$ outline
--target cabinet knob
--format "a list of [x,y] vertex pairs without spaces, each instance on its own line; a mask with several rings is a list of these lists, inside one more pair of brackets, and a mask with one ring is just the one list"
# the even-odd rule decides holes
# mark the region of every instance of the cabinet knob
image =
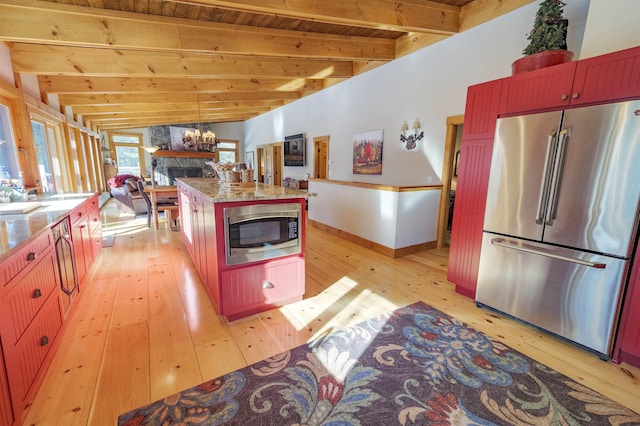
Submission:
[[568,99],[568,95],[566,94],[564,94],[561,96],[561,100],[566,100]]
[[271,289],[275,288],[274,284],[268,281],[263,281],[262,285],[263,289]]
[[579,96],[579,93],[574,93],[572,96],[573,99],[575,99],[579,98],[580,94]]
[[37,256],[38,255],[34,252],[29,252],[27,255],[27,261],[30,262],[35,260]]
[[36,288],[33,292],[33,298],[36,299],[42,296],[42,294],[41,290]]
[[46,346],[49,342],[49,340],[47,336],[42,336],[41,340],[40,342],[41,346]]

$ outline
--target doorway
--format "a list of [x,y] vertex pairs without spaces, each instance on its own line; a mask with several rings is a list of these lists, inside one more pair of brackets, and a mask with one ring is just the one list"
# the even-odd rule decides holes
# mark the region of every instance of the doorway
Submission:
[[450,238],[451,224],[453,220],[453,210],[455,202],[455,192],[457,181],[457,168],[463,127],[464,115],[447,117],[446,125],[447,127],[446,132],[444,154],[442,177],[443,188],[441,193],[437,240],[437,248],[442,248],[449,245]]
[[260,182],[272,185],[282,185],[282,167],[282,143],[274,143],[272,144],[257,146],[257,175]]
[[314,148],[314,170],[313,177],[320,179],[328,179],[329,173],[328,169],[329,147],[329,136],[321,136],[313,138]]

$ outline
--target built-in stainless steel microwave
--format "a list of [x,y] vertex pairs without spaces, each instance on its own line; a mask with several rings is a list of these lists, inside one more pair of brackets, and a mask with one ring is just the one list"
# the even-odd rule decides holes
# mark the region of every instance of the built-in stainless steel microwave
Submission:
[[282,204],[261,204],[224,208],[226,261],[226,265],[235,265],[301,253],[301,204],[284,203]]

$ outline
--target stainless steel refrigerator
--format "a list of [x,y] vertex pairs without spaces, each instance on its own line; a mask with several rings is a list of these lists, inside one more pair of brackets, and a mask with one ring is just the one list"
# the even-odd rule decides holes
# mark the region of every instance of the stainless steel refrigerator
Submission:
[[640,101],[619,103],[513,117],[498,120],[490,173],[476,299],[477,305],[489,307],[532,324],[596,352],[605,360],[611,354],[622,298],[638,234],[640,187]]

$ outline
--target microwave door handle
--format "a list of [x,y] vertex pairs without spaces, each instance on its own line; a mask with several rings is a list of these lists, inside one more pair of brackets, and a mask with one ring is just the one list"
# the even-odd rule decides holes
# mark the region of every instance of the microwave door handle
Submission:
[[564,168],[567,146],[570,134],[570,129],[563,129],[559,132],[558,139],[558,145],[555,162],[550,193],[547,209],[545,215],[545,224],[551,226],[555,223],[560,189]]
[[556,150],[557,134],[557,129],[553,129],[548,135],[546,155],[545,158],[544,171],[541,184],[538,205],[535,220],[536,224],[541,225],[544,219],[544,213],[547,207],[549,191],[548,189],[550,184],[552,171],[553,171],[553,158]]
[[228,218],[229,224],[235,224],[239,223],[265,219],[280,218],[284,217],[289,218],[296,218],[299,216],[295,212],[290,214],[286,212],[284,213],[280,212],[280,213],[269,214],[265,214],[246,216],[238,217],[240,218],[230,217]]

